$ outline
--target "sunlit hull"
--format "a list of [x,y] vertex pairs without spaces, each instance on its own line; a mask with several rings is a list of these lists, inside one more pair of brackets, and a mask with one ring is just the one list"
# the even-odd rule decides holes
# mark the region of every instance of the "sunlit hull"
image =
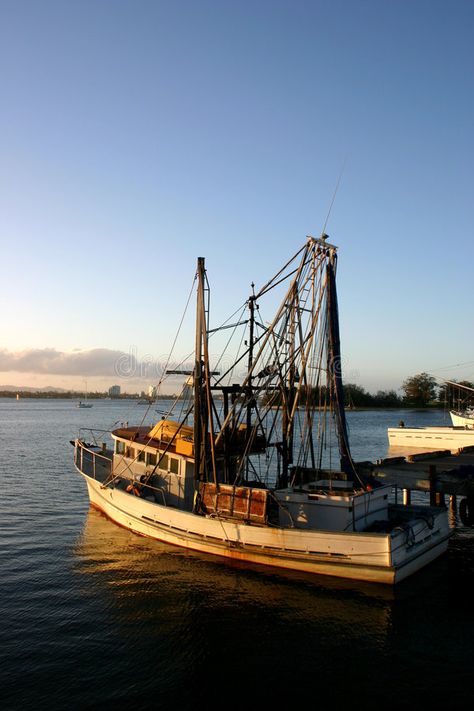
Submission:
[[470,415],[471,416],[461,414],[454,411],[450,411],[450,415],[453,426],[458,427],[466,427],[474,429],[474,416]]
[[462,447],[474,445],[474,428],[470,429],[463,427],[425,427],[415,428],[400,427],[396,428],[388,428],[388,432],[389,446],[394,447],[433,449],[439,450],[446,449],[455,450]]
[[430,522],[418,517],[409,527],[389,534],[322,531],[274,528],[212,518],[178,510],[133,496],[117,488],[103,487],[100,482],[83,474],[86,481],[91,504],[117,524],[138,534],[203,553],[262,565],[358,580],[389,584],[397,583],[419,570],[442,554],[447,548],[450,532],[445,511],[430,509]]

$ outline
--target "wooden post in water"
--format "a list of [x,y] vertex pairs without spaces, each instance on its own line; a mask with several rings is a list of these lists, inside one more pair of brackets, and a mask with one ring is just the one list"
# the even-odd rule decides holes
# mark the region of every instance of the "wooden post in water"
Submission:
[[411,504],[411,490],[409,489],[403,489],[402,493],[403,495],[403,505],[407,506]]
[[429,465],[428,471],[429,475],[430,499],[430,506],[437,506],[436,485],[436,465]]
[[436,480],[437,478],[436,465],[429,465],[429,471],[430,493],[430,505],[440,507],[445,507],[445,498],[444,493],[436,491]]

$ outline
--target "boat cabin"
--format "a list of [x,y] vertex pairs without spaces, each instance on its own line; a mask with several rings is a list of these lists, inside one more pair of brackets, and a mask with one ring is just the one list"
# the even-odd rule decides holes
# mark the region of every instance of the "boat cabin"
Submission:
[[147,427],[123,427],[111,432],[114,443],[113,466],[114,476],[139,481],[146,477],[150,491],[160,492],[156,499],[161,503],[185,510],[192,510],[195,487],[194,482],[194,459],[193,446],[189,439],[193,429],[185,426],[176,434],[179,424],[166,420],[160,422],[151,429]]
[[307,483],[302,489],[290,488],[277,490],[275,494],[279,504],[279,526],[286,526],[290,525],[300,529],[319,529],[335,531],[364,531],[377,522],[388,521],[388,496],[391,489],[389,485],[367,491],[354,492],[353,484],[349,482],[329,480],[319,480]]

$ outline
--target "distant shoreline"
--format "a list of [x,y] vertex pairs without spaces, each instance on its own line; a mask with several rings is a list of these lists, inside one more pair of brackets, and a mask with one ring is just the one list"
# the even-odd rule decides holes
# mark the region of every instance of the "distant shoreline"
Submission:
[[[17,390],[13,391],[0,391],[0,398],[17,399],[17,394],[21,400],[26,399],[50,399],[73,400],[85,400],[85,393],[73,392],[56,392],[26,391]],[[137,393],[133,394],[122,394],[118,397],[110,397],[109,395],[101,393],[87,393],[87,400],[112,400],[116,401],[129,400],[147,400],[143,396]],[[174,395],[164,395],[154,398],[152,402],[157,400],[168,399],[175,397]]]
[[[66,393],[54,392],[40,392],[20,391],[0,391],[0,398],[16,400],[18,394],[20,400],[84,400],[84,394],[75,392]],[[346,407],[346,413],[355,412],[379,410],[414,410],[423,411],[442,410],[446,409],[444,404],[440,403],[436,403],[425,406],[403,403],[396,405],[390,405],[374,403],[366,406],[359,406],[351,408]],[[133,394],[123,394],[118,397],[111,397],[106,394],[96,393],[88,393],[87,399],[97,401],[128,401],[133,400],[144,401],[143,396],[137,393]],[[157,401],[175,399],[175,394],[157,396],[150,404],[152,404]]]

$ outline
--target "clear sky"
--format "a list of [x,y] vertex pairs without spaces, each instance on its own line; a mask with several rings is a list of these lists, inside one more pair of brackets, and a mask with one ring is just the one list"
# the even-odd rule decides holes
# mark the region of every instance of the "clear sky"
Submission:
[[2,262],[1,299],[0,384],[78,386],[87,378],[89,390],[119,382],[125,390],[137,383],[117,380],[110,365],[125,351],[140,360],[162,360],[170,347],[194,276],[196,256],[205,256],[213,293],[214,323],[233,311],[248,295],[250,282],[263,283],[303,242],[307,234],[320,235],[341,170],[343,174],[326,230],[340,249],[338,282],[345,379],[373,390],[399,387],[406,377],[422,371],[458,378],[474,378],[473,284],[474,2],[449,0],[198,0],[0,0],[1,109],[0,114],[0,235]]

